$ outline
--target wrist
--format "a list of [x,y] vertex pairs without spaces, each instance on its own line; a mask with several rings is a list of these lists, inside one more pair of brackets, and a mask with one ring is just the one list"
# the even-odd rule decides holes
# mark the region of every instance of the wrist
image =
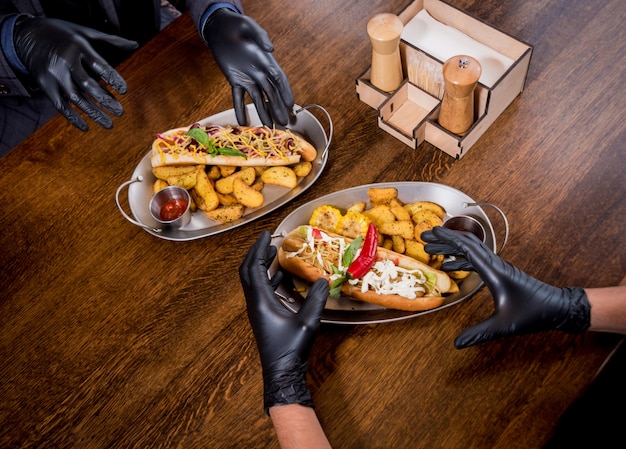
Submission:
[[305,363],[293,370],[276,374],[273,375],[264,381],[264,412],[269,415],[269,408],[275,406],[294,404],[298,404],[308,407],[313,407],[313,403],[311,394],[306,385],[306,381],[307,363]]
[[206,44],[208,44],[206,34],[210,25],[210,21],[212,17],[214,17],[216,12],[221,9],[225,9],[230,10],[241,15],[241,11],[234,5],[230,3],[224,2],[218,2],[210,5],[205,11],[202,15],[199,22],[199,27],[200,33],[202,37]]
[[590,304],[586,293],[584,289],[579,287],[567,287],[562,289],[569,301],[569,308],[567,316],[562,323],[557,326],[557,329],[567,333],[578,334],[582,333],[589,329],[590,325]]

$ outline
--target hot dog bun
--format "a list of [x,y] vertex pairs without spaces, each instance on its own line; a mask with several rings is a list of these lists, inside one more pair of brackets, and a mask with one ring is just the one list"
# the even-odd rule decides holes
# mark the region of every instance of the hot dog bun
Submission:
[[247,157],[220,154],[214,155],[209,154],[204,146],[199,145],[197,141],[190,139],[187,133],[192,127],[175,128],[159,134],[152,144],[151,166],[155,167],[167,165],[219,165],[242,166],[268,166],[291,165],[302,161],[313,161],[317,156],[317,151],[313,145],[292,131],[286,130],[273,129],[266,127],[228,126],[224,127],[211,125],[207,127],[193,126],[202,128],[217,145],[215,146],[239,150],[245,153]]
[[[381,294],[369,289],[363,293],[360,286],[344,282],[341,289],[343,295],[355,299],[393,309],[408,311],[420,311],[432,309],[441,306],[445,299],[443,294],[449,294],[458,292],[458,285],[444,272],[436,269],[407,256],[378,246],[376,260],[388,260],[398,267],[409,270],[418,270],[435,280],[435,287],[431,293],[427,292],[423,295],[412,299],[396,294]],[[277,259],[281,267],[288,272],[308,282],[313,282],[321,278],[331,281],[330,277],[332,273],[328,270],[314,265],[295,255],[308,242],[303,238],[305,226],[301,226],[286,235],[281,246],[278,250]],[[343,238],[348,245],[351,239],[323,231],[328,235],[334,238]]]

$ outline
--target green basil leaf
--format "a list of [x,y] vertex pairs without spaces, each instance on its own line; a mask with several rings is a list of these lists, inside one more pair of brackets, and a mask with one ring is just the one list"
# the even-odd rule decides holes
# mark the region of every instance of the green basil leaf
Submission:
[[239,150],[228,148],[223,148],[219,147],[221,148],[217,148],[217,152],[222,155],[229,156],[233,156],[242,157],[247,160],[247,158],[246,154]]
[[330,296],[334,298],[335,298],[339,297],[341,292],[341,288],[346,279],[345,277],[340,277],[332,282],[331,284],[330,291]]
[[188,130],[187,134],[198,142],[206,148],[209,148],[209,139],[208,135],[203,129],[199,128],[192,128]]
[[347,268],[353,261],[358,250],[361,246],[363,240],[363,236],[359,236],[351,242],[344,252],[342,259],[342,265]]

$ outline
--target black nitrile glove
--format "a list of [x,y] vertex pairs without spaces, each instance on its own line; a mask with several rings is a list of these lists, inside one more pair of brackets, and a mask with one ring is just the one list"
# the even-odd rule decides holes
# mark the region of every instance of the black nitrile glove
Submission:
[[119,116],[123,113],[123,107],[98,81],[102,79],[122,95],[127,89],[125,81],[92,47],[91,41],[102,41],[124,52],[137,48],[137,43],[65,21],[45,18],[27,18],[17,22],[14,29],[14,43],[17,55],[29,74],[39,87],[50,99],[56,108],[71,123],[82,131],[86,131],[88,126],[81,116],[69,105],[73,103],[91,119],[104,128],[111,128],[113,124],[112,119],[97,105],[99,104],[114,115]]
[[281,125],[287,125],[294,105],[294,99],[288,79],[272,54],[273,46],[267,33],[251,18],[226,8],[220,8],[211,14],[202,32],[203,38],[210,48],[218,65],[231,85],[235,111],[237,120],[240,125],[248,125],[244,102],[245,92],[250,96],[264,125],[272,127],[274,120]]
[[239,269],[240,278],[246,299],[248,317],[256,340],[262,366],[264,385],[264,407],[266,414],[271,406],[295,403],[310,407],[313,405],[310,393],[305,383],[308,358],[319,328],[321,314],[329,293],[328,281],[321,279],[314,283],[306,299],[298,312],[294,314],[279,303],[274,292],[283,277],[279,270],[270,281],[267,270],[276,255],[277,249],[270,245],[270,234],[265,230],[250,249]]
[[558,288],[542,282],[530,276],[498,256],[471,233],[450,230],[442,227],[437,227],[421,234],[422,239],[426,242],[425,249],[429,254],[441,254],[461,257],[465,259],[445,262],[442,267],[443,271],[463,270],[476,271],[489,289],[494,300],[495,312],[487,320],[464,331],[455,339],[455,348],[460,349],[501,337],[528,334],[555,329],[570,333],[582,333],[590,327],[590,305],[583,288]]

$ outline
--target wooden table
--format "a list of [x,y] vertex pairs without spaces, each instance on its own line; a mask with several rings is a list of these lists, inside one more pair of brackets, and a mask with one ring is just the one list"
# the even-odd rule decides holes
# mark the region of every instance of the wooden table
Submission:
[[[559,2],[527,1],[451,2],[534,47],[526,88],[462,160],[456,161],[426,142],[413,151],[377,127],[375,111],[357,99],[354,79],[371,63],[365,24],[376,12],[401,12],[407,0],[339,2],[335,1],[249,2],[247,11],[272,35],[277,58],[290,78],[297,104],[320,103],[330,112],[335,126],[330,159],[321,177],[310,189],[283,208],[247,225],[206,239],[175,243],[157,238],[126,221],[116,209],[115,189],[129,178],[157,132],[183,125],[232,107],[229,87],[186,14],[119,67],[130,88],[122,100],[126,112],[110,131],[95,128],[83,135],[58,116],[0,161],[0,245],[2,252],[0,291],[0,447],[172,448],[277,447],[270,419],[263,414],[260,366],[236,270],[249,246],[262,230],[273,230],[294,208],[332,191],[375,182],[420,181],[443,183],[502,208],[510,219],[511,235],[504,256],[526,271],[556,285],[610,286],[622,282],[626,273],[624,219],[626,212],[624,96],[622,69],[626,3],[614,0]],[[549,439],[560,416],[588,386],[623,338],[607,334],[572,336],[557,332],[500,340],[461,351],[453,349],[453,339],[461,330],[487,317],[494,310],[488,290],[484,289],[459,305],[415,319],[374,325],[323,325],[310,360],[309,380],[317,411],[332,444],[338,448],[540,448]]]

